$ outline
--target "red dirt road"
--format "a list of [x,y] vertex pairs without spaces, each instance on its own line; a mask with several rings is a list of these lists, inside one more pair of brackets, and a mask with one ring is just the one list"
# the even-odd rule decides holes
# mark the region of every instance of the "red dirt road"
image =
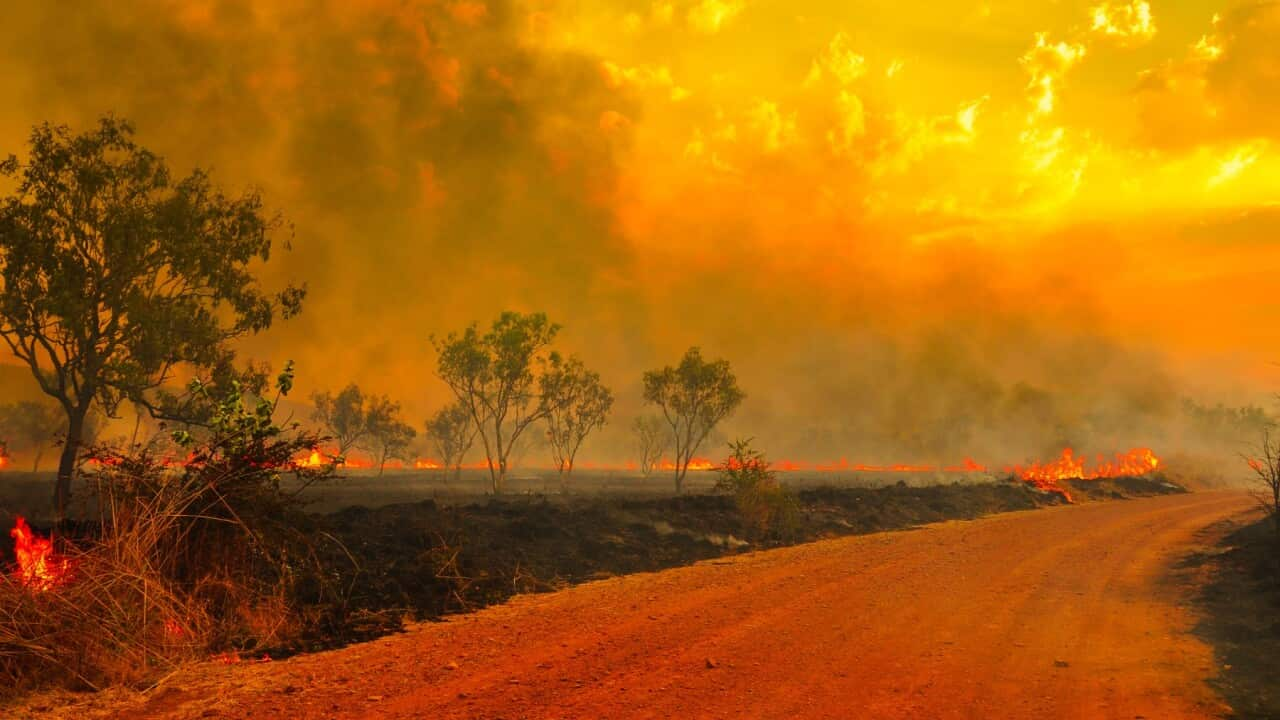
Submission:
[[1200,493],[1016,513],[907,531],[845,538],[709,562],[665,572],[595,582],[553,594],[518,598],[509,604],[365,645],[268,664],[211,669],[175,679],[142,704],[114,711],[118,717],[143,718],[650,718],[1144,718],[1155,720],[1216,717],[1226,710],[1204,682],[1217,673],[1211,649],[1188,633],[1194,619],[1182,605],[1191,590],[1170,569],[1193,546],[1200,531],[1221,520],[1251,511],[1252,499],[1240,493]]

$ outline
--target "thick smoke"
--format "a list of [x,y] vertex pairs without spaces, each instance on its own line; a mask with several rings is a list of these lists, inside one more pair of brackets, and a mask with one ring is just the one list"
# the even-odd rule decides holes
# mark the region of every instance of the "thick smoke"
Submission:
[[[686,195],[652,208],[624,179],[635,126],[650,111],[595,58],[541,44],[547,16],[510,0],[330,2],[219,0],[197,2],[88,0],[79,4],[23,2],[7,8],[0,36],[0,136],[3,152],[19,152],[29,126],[47,120],[83,128],[107,111],[136,121],[140,140],[179,167],[205,166],[227,187],[257,185],[293,225],[293,250],[273,258],[268,277],[308,282],[311,293],[303,316],[246,345],[248,356],[299,362],[300,394],[353,381],[402,400],[414,422],[446,400],[426,338],[511,309],[546,311],[567,326],[563,343],[601,371],[620,397],[615,420],[587,452],[600,461],[630,457],[626,427],[640,408],[639,372],[674,360],[692,343],[733,362],[750,399],[724,433],[756,436],[772,455],[827,460],[954,462],[966,456],[997,463],[1055,454],[1066,443],[1094,452],[1160,442],[1180,416],[1178,383],[1157,357],[1091,331],[1092,294],[1065,274],[1036,270],[1032,259],[963,243],[920,248],[871,223],[820,217],[794,198],[815,193],[798,186],[823,163],[772,158],[744,169],[738,188],[685,184]],[[857,173],[869,193],[870,173]]]

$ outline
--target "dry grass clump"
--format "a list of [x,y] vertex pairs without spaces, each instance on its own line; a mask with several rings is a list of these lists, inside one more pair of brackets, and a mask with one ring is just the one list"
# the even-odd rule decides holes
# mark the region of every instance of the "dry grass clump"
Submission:
[[300,468],[291,460],[301,451],[314,447],[319,438],[273,425],[271,417],[280,396],[287,392],[287,376],[282,375],[278,398],[248,408],[240,391],[217,403],[210,426],[200,443],[183,432],[177,438],[190,457],[175,466],[142,447],[122,453],[101,449],[93,451],[97,469],[85,478],[95,495],[99,518],[77,537],[58,537],[53,559],[37,578],[16,574],[0,576],[0,694],[55,684],[92,690],[119,684],[148,684],[182,661],[216,652],[257,650],[278,645],[299,632],[302,622],[296,608],[300,586],[315,596],[324,576],[310,560],[310,541],[302,529],[294,495],[281,490],[281,475],[299,474],[302,486],[332,474],[332,468]]
[[788,538],[798,529],[800,507],[796,497],[787,486],[781,483],[762,453],[752,448],[750,440],[739,440],[730,445],[731,455],[718,469],[720,475],[716,485],[717,491],[732,494],[737,509],[748,528],[756,537]]

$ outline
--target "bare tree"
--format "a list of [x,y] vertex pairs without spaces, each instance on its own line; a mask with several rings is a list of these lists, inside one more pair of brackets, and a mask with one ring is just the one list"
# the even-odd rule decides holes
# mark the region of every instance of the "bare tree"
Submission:
[[401,405],[385,396],[377,396],[369,399],[365,417],[365,434],[362,447],[366,449],[377,462],[379,477],[383,474],[386,462],[391,459],[405,459],[405,453],[416,434],[415,430],[401,419]]
[[546,417],[547,428],[546,437],[562,481],[572,473],[576,456],[585,438],[592,432],[605,424],[614,400],[611,391],[603,385],[599,374],[587,369],[577,356],[563,361],[559,356],[553,354],[541,379],[542,394],[548,409]]
[[357,446],[369,431],[369,417],[363,392],[354,384],[350,384],[335,396],[327,391],[313,393],[312,398],[314,409],[312,418],[323,426],[338,444],[338,453],[344,457],[349,450]]
[[695,452],[719,422],[734,411],[745,397],[739,386],[727,360],[704,361],[698,347],[692,347],[686,353],[678,366],[646,372],[643,377],[645,401],[659,406],[672,433],[675,456],[674,480],[677,494],[683,492],[683,484],[691,461]]
[[459,478],[463,459],[473,445],[478,429],[468,408],[461,403],[456,402],[443,408],[425,422],[426,436],[440,457],[446,471],[452,470],[455,479]]
[[632,430],[640,457],[640,469],[643,476],[648,477],[657,469],[670,444],[670,433],[662,418],[654,415],[637,416],[632,423]]
[[540,391],[534,367],[544,367],[550,356],[549,346],[560,329],[542,313],[524,314],[509,311],[502,314],[483,335],[474,324],[461,333],[451,333],[443,339],[432,338],[439,357],[437,372],[461,404],[468,409],[478,429],[485,452],[494,494],[502,494],[513,450],[527,427],[547,416],[549,409]]
[[24,401],[0,406],[0,435],[6,438],[16,451],[32,453],[32,472],[38,472],[44,451],[53,444],[64,423],[58,408],[48,404],[29,401]]
[[1258,447],[1256,457],[1246,457],[1247,462],[1256,475],[1263,488],[1262,502],[1273,519],[1277,542],[1280,543],[1280,440],[1272,437],[1270,430],[1264,430],[1262,440]]

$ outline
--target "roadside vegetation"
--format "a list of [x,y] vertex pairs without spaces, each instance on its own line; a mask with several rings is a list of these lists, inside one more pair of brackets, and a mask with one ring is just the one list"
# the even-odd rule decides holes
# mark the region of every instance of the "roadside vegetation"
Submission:
[[[53,682],[93,689],[150,678],[182,661],[221,652],[250,652],[278,646],[308,632],[331,632],[345,622],[341,614],[343,588],[333,585],[317,553],[324,536],[310,533],[297,496],[300,489],[333,476],[333,467],[307,468],[294,465],[291,458],[322,439],[296,426],[280,427],[271,418],[292,384],[292,370],[287,368],[278,378],[274,397],[255,397],[238,390],[218,397],[196,380],[190,392],[212,407],[210,424],[199,434],[175,430],[171,442],[189,451],[189,459],[177,469],[165,463],[151,444],[124,449],[94,447],[86,450],[96,468],[82,477],[97,510],[96,516],[65,527],[56,545],[28,529],[18,540],[18,571],[0,578],[0,686],[15,690]],[[284,491],[280,479],[285,472],[295,476],[294,490]]]
[[1188,570],[1207,569],[1206,580],[1199,599],[1201,620],[1196,630],[1213,644],[1220,668],[1214,684],[1233,709],[1232,717],[1242,720],[1267,720],[1280,716],[1280,694],[1277,690],[1276,658],[1280,656],[1280,439],[1276,438],[1274,421],[1260,412],[1248,415],[1250,428],[1261,439],[1243,458],[1255,481],[1255,494],[1264,515],[1254,523],[1231,527],[1215,549],[1191,557],[1183,564]]
[[732,496],[736,508],[753,536],[769,538],[790,538],[798,528],[800,510],[797,497],[787,486],[781,483],[762,452],[753,448],[750,440],[739,440],[730,444],[730,455],[720,467],[716,490]]

